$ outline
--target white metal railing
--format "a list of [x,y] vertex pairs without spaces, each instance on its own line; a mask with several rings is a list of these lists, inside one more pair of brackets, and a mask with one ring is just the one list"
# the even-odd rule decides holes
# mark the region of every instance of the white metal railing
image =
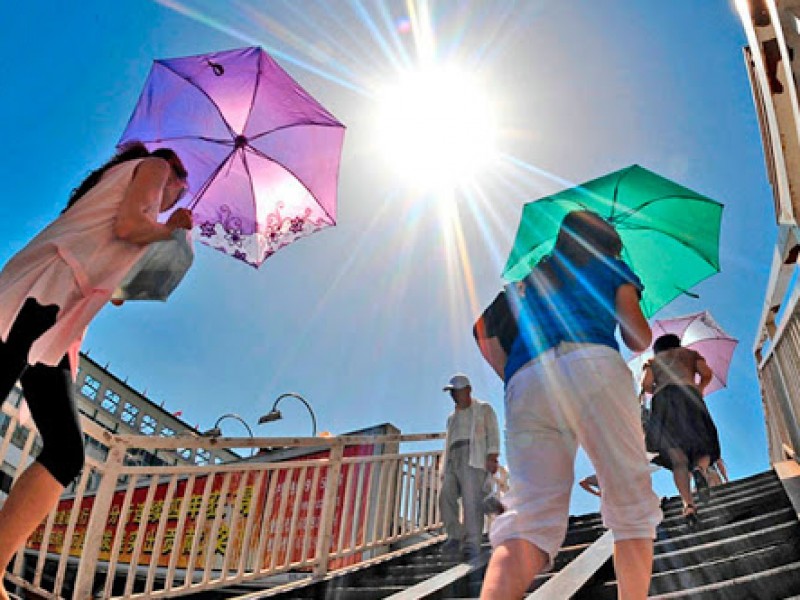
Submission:
[[772,338],[770,347],[757,366],[767,424],[770,458],[774,463],[785,459],[785,445],[795,454],[800,448],[800,370],[800,286],[796,286],[787,303],[782,320]]
[[[12,562],[6,580],[47,598],[168,598],[255,580],[264,580],[292,572],[295,579],[317,580],[327,573],[390,553],[390,544],[424,542],[441,528],[438,504],[440,449],[400,453],[401,448],[432,441],[439,448],[444,433],[321,438],[206,438],[195,436],[158,437],[115,435],[84,419],[87,433],[110,449],[104,461],[90,458],[73,491],[64,497]],[[188,466],[126,466],[125,457],[133,450],[248,448],[289,448],[297,457],[275,462],[276,452],[224,464]],[[19,464],[29,464],[35,433],[19,424],[17,410],[7,404],[2,411],[12,419],[0,443],[0,461],[7,456],[13,436],[25,436]]]

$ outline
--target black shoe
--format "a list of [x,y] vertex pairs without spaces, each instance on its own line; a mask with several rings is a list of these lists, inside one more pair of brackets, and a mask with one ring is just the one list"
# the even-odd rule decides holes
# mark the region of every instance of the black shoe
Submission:
[[708,503],[710,496],[710,488],[707,480],[703,472],[699,467],[692,470],[692,474],[699,499],[704,503]]
[[684,506],[683,515],[686,521],[687,525],[691,528],[696,527],[699,521],[697,509],[695,505],[690,504]]

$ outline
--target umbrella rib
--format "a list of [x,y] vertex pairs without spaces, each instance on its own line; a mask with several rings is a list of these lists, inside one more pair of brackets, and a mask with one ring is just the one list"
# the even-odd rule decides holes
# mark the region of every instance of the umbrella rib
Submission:
[[[262,68],[263,52],[258,55],[258,66],[256,75],[256,79],[247,116],[244,122],[242,133],[247,130],[247,125],[252,114],[262,75]],[[249,170],[248,173],[249,176]]]
[[[244,148],[242,148],[242,161],[247,177],[251,192],[253,205],[253,214],[256,215],[256,230],[258,230],[259,221],[258,208],[258,204],[251,174],[246,156],[247,154]],[[261,249],[259,247],[259,254],[261,253]]]
[[228,156],[218,164],[206,180],[201,186],[194,198],[193,202],[188,206],[189,210],[193,210],[197,205],[213,181],[223,168],[228,162],[235,151],[235,147]]
[[323,211],[330,221],[335,225],[336,221],[325,208],[321,205],[316,197],[304,182],[300,179],[297,176],[293,171],[267,155],[258,149],[248,144],[249,149],[255,154],[264,159],[272,163],[277,165],[293,176],[295,180],[303,186],[314,200],[319,208]]
[[616,180],[613,194],[612,199],[611,212],[609,216],[609,222],[614,218],[614,214],[618,203],[618,194],[620,186],[622,181],[637,165],[632,165],[626,169],[620,177]]
[[159,143],[180,140],[197,140],[210,143],[216,143],[222,145],[232,145],[233,141],[229,139],[209,138],[211,137],[192,135],[182,135],[178,136],[157,138],[150,139],[138,140],[144,143]]
[[181,79],[187,82],[200,92],[204,96],[206,97],[219,115],[226,128],[228,129],[232,139],[237,135],[231,127],[218,105],[214,101],[202,87],[198,86],[195,82],[180,74],[171,67],[167,65],[164,61],[155,61],[157,62]]
[[345,128],[341,123],[325,123],[310,121],[306,121],[302,122],[289,124],[266,131],[260,133],[248,138],[250,142],[257,140],[267,135],[287,129],[304,126],[326,127],[339,128]]
[[718,271],[722,270],[719,265],[712,262],[687,243],[674,235],[657,229],[644,227],[638,227],[636,228],[628,228],[625,230],[630,231],[636,230],[657,232],[660,234],[673,240],[682,246],[692,251],[697,255],[701,257],[703,261]]
[[671,195],[664,196],[646,201],[636,208],[619,214],[621,215],[614,219],[613,224],[616,225],[622,221],[639,212],[643,209],[654,203],[673,199],[691,200],[709,204],[713,204],[723,208],[724,205],[711,199],[698,195],[694,196],[675,194],[669,194]]

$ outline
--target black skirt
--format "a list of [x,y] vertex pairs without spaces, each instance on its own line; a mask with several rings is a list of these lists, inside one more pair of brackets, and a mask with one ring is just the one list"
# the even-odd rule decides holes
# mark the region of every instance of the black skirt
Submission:
[[672,466],[668,453],[668,449],[680,449],[687,455],[690,469],[696,465],[696,461],[704,456],[709,456],[712,463],[720,458],[720,446],[717,430],[700,392],[693,386],[667,385],[653,396],[650,414],[646,429],[646,445],[648,451],[660,453],[652,462],[671,470]]

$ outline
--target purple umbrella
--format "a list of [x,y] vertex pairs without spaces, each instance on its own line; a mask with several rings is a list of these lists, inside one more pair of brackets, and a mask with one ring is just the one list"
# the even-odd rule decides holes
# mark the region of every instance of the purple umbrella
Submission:
[[168,146],[177,152],[189,171],[190,194],[181,203],[194,211],[196,237],[202,242],[256,267],[281,247],[335,223],[337,182],[344,126],[307,93],[261,48],[252,47],[182,58],[154,61],[143,91],[119,144],[138,139],[149,148]]
[[[654,321],[652,325],[653,336],[654,340],[662,335],[669,334],[674,334],[680,337],[682,346],[689,348],[698,352],[704,357],[713,374],[712,380],[706,389],[705,396],[726,386],[729,368],[732,356],[738,341],[726,333],[716,322],[708,311],[673,318]],[[653,355],[652,348],[638,355],[628,363],[635,374],[640,375],[643,363]]]

